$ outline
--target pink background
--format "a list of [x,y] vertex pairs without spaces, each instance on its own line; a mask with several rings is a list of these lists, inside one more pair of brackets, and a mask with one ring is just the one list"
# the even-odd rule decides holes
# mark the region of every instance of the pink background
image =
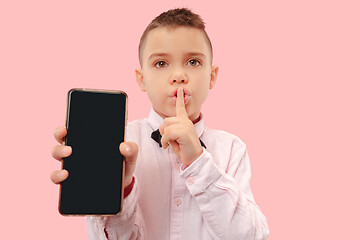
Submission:
[[359,184],[360,104],[360,18],[358,1],[225,1],[179,1],[175,0],[129,1],[19,1],[0,1],[0,13],[1,145],[0,199],[1,227],[0,239],[86,239],[84,219],[76,217],[62,217],[57,211],[59,186],[53,185],[49,178],[51,171],[60,168],[60,163],[52,158],[51,151],[56,142],[52,135],[56,127],[64,124],[67,89],[78,87],[125,90],[129,96],[129,120],[146,117],[151,107],[146,95],[138,89],[135,80],[134,68],[138,66],[137,55],[138,41],[146,25],[156,16],[169,8],[187,6],[204,17],[214,48],[214,62],[220,66],[218,81],[203,108],[206,123],[209,127],[226,130],[239,136],[247,145],[252,167],[252,187],[256,201],[267,218],[270,229],[270,240],[331,239],[358,239],[360,203]]

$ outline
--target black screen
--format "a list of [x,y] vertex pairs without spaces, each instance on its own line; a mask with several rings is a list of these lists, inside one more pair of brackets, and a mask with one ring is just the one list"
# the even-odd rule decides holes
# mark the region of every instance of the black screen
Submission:
[[120,210],[122,195],[122,187],[123,157],[119,150],[120,143],[124,141],[124,134],[126,118],[126,104],[127,98],[125,93],[119,92],[103,92],[93,91],[69,90],[68,97],[67,134],[65,140],[65,144],[72,147],[72,154],[63,160],[63,168],[69,172],[68,178],[61,183],[60,204],[59,210],[61,214],[86,215],[100,215],[117,214]]

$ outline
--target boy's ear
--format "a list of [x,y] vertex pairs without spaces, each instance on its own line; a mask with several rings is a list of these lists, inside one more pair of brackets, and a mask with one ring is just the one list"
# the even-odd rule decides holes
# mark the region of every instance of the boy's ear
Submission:
[[219,67],[216,65],[214,66],[212,66],[211,76],[210,81],[209,89],[212,89],[214,86],[216,82],[218,74]]
[[138,85],[142,91],[146,91],[144,82],[143,77],[142,70],[140,68],[136,68],[135,70],[136,78],[136,82],[137,80]]

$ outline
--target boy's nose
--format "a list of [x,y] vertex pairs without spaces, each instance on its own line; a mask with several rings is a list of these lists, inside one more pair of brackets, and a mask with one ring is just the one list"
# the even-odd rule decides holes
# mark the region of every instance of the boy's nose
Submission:
[[184,84],[188,83],[188,81],[187,77],[184,73],[180,72],[178,72],[174,74],[173,75],[171,78],[171,83],[186,83]]

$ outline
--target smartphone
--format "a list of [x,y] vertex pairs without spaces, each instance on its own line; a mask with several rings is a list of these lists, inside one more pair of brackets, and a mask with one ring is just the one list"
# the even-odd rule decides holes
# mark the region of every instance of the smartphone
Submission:
[[121,211],[123,199],[123,188],[124,164],[123,157],[119,149],[120,143],[124,141],[125,137],[125,130],[127,119],[127,94],[122,91],[103,90],[93,89],[72,89],[68,91],[66,122],[67,134],[64,140],[64,144],[72,147],[72,154],[68,157],[64,158],[62,162],[62,168],[67,170],[69,174],[68,178],[62,182],[60,186],[59,209],[60,214],[65,215],[115,215]]

